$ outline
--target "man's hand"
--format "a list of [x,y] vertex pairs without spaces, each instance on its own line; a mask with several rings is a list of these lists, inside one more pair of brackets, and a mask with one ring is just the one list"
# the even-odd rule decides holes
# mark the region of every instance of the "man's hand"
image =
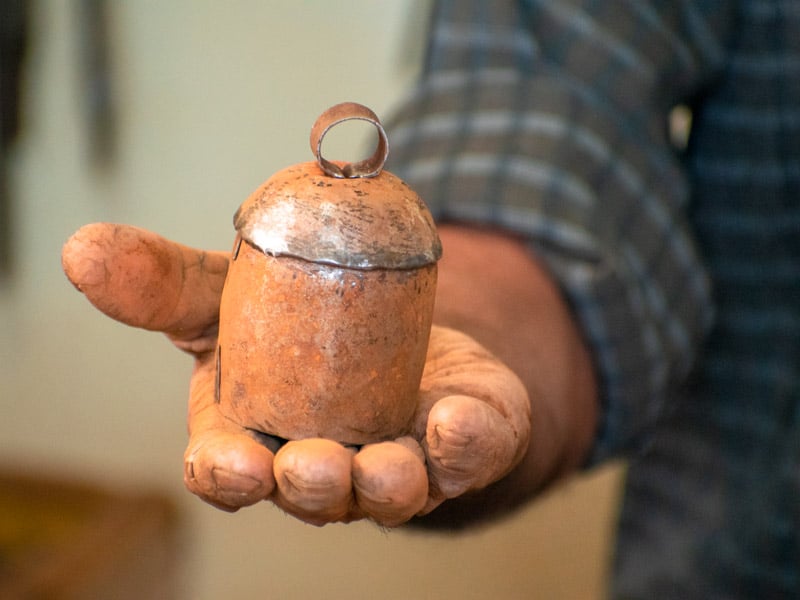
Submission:
[[233,510],[267,499],[298,518],[314,524],[370,518],[384,526],[396,526],[419,514],[427,514],[446,500],[482,489],[505,476],[526,457],[531,431],[530,404],[525,384],[508,368],[469,336],[451,329],[433,327],[416,415],[406,437],[352,449],[328,440],[314,439],[287,441],[241,427],[222,414],[214,394],[216,336],[219,302],[227,268],[227,254],[192,250],[140,229],[114,224],[96,224],[83,227],[66,244],[61,258],[69,280],[100,310],[125,324],[163,332],[180,348],[195,356],[195,367],[191,382],[188,421],[190,438],[185,456],[184,482],[191,491],[218,508]]

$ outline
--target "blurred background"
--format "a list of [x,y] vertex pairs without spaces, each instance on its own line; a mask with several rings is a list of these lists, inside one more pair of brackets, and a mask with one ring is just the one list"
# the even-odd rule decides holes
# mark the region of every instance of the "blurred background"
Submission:
[[[310,125],[326,107],[344,100],[359,101],[386,118],[416,78],[424,50],[429,4],[426,0],[252,1],[173,0],[169,1],[36,0],[17,4],[27,6],[26,49],[21,68],[17,137],[3,150],[2,238],[5,242],[0,280],[0,488],[0,584],[50,560],[53,576],[64,564],[87,581],[118,555],[109,597],[123,598],[124,570],[153,585],[151,596],[202,599],[254,597],[282,598],[601,599],[622,470],[615,464],[566,483],[512,518],[488,528],[456,535],[382,530],[368,523],[317,528],[292,520],[267,503],[230,514],[217,511],[183,490],[182,477],[186,398],[191,361],[159,335],[130,329],[99,315],[60,272],[60,248],[72,232],[89,221],[115,221],[144,227],[188,245],[227,250],[233,241],[232,214],[249,193],[277,169],[312,158],[307,142]],[[0,11],[4,36],[14,23],[11,0]],[[4,112],[14,90],[3,80]],[[6,63],[14,57],[5,45],[0,52]]]

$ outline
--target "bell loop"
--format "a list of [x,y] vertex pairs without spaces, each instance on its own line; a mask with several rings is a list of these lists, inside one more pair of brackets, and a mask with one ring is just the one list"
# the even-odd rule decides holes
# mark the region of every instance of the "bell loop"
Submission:
[[[316,157],[318,165],[327,175],[337,178],[363,178],[374,177],[380,174],[388,155],[389,148],[387,135],[376,114],[370,109],[363,105],[352,102],[346,102],[332,106],[320,115],[311,129],[310,146]],[[325,136],[332,127],[350,120],[361,120],[369,122],[376,128],[378,136],[378,142],[374,153],[367,159],[353,163],[336,164],[325,158],[322,154],[322,143]]]

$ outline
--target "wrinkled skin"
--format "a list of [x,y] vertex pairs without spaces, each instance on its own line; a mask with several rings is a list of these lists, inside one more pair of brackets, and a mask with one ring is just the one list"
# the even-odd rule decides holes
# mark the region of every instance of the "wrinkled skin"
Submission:
[[184,480],[189,490],[216,507],[231,511],[267,499],[301,520],[317,525],[368,518],[388,527],[397,526],[417,515],[427,514],[446,501],[483,488],[507,475],[525,457],[531,434],[530,404],[526,387],[514,373],[472,338],[453,329],[434,326],[413,424],[406,437],[352,449],[326,439],[293,440],[279,448],[271,438],[245,429],[222,415],[214,399],[214,362],[219,302],[228,263],[227,253],[199,251],[176,244],[144,230],[115,224],[93,224],[80,229],[65,245],[62,256],[64,271],[75,286],[103,313],[129,325],[165,333],[177,347],[191,354],[196,361],[190,388],[188,418],[189,440],[185,456]]

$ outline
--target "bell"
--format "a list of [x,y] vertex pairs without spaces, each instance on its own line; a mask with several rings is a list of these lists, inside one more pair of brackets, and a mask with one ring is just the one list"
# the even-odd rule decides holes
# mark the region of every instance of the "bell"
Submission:
[[[401,179],[382,169],[389,150],[386,133],[372,110],[355,103],[343,103],[326,110],[313,125],[310,142],[317,160],[292,166],[273,175],[246,200],[233,217],[237,234],[221,299],[216,392],[221,411],[242,426],[287,440],[322,437],[346,444],[358,445],[400,437],[408,432],[414,413],[430,332],[441,244],[430,212],[422,200]],[[333,162],[322,156],[322,140],[331,127],[354,118],[374,124],[379,139],[373,156],[356,163]]]

